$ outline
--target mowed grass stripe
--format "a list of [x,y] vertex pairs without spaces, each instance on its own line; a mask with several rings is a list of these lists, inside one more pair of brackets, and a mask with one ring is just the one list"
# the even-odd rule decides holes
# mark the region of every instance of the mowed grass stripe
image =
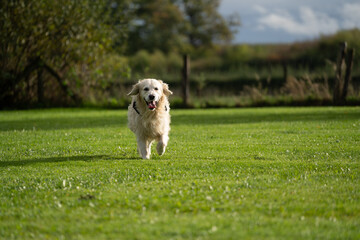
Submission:
[[0,205],[0,239],[229,239],[304,239],[358,239],[360,223],[360,180],[360,107],[340,107],[335,108],[273,108],[239,109],[172,110],[172,127],[169,146],[164,156],[160,157],[153,151],[151,160],[141,160],[137,155],[135,138],[126,125],[126,110],[59,109],[0,112]]

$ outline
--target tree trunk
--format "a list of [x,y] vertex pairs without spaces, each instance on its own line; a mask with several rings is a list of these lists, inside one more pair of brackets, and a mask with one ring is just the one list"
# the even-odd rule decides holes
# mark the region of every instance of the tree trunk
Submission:
[[341,44],[340,42],[339,50],[336,68],[337,66],[335,80],[334,84],[333,95],[333,100],[334,104],[339,104],[339,103],[341,99],[342,78],[342,67],[345,56],[346,46],[346,42],[342,42]]
[[43,78],[43,69],[41,68],[37,70],[37,94],[38,104],[40,104],[40,105],[44,103],[44,95]]
[[188,106],[189,101],[189,84],[190,66],[190,59],[188,55],[184,55],[183,58],[183,68],[182,75],[183,83],[182,81],[183,98],[183,102],[185,106]]
[[64,92],[65,93],[69,96],[70,96],[72,100],[76,103],[80,101],[80,97],[79,97],[74,93],[73,93],[67,85],[63,83],[62,79],[57,72],[48,65],[45,63],[43,63],[44,68],[57,80],[60,86]]
[[346,71],[345,76],[343,89],[341,99],[344,102],[346,102],[346,99],[348,91],[348,87],[351,80],[351,74],[353,65],[353,61],[355,49],[350,49],[347,55],[346,60]]

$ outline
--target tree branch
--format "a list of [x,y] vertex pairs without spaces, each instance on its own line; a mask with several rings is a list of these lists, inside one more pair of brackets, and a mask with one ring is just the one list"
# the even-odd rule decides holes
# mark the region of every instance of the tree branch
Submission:
[[74,102],[79,102],[81,100],[79,96],[70,90],[68,86],[65,84],[64,84],[62,79],[58,73],[52,68],[50,66],[43,62],[43,66],[58,82],[60,86],[65,93],[71,97]]

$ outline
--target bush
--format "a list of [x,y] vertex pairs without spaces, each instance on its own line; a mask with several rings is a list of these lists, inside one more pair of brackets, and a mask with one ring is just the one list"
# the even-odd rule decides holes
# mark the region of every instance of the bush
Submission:
[[146,50],[139,50],[134,56],[130,58],[130,65],[133,70],[137,72],[147,72],[149,69],[151,60],[150,55]]
[[150,56],[150,62],[149,66],[150,68],[149,70],[151,73],[162,74],[166,73],[167,69],[167,59],[165,55],[159,50],[157,50],[151,55]]

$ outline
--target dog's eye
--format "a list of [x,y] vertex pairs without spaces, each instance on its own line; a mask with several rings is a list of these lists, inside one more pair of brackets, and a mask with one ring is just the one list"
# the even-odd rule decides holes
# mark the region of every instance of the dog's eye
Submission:
[[145,87],[147,88],[144,88],[144,91],[149,91],[149,88]]
[[158,89],[159,88],[155,88],[156,92]]

